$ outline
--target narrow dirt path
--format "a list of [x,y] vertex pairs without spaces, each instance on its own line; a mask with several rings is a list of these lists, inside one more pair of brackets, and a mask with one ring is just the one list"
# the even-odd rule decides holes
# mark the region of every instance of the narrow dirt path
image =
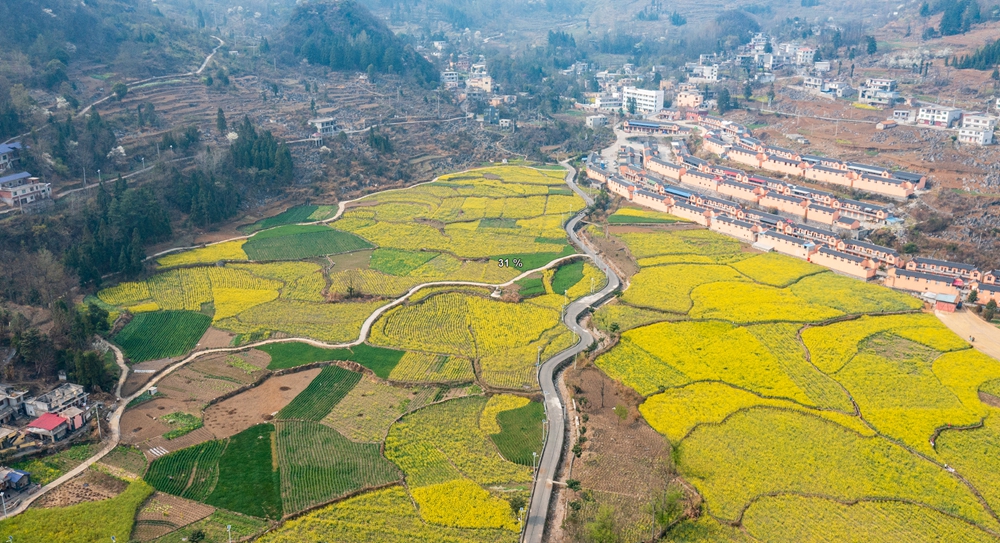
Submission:
[[1000,361],[1000,328],[986,322],[970,311],[963,310],[950,313],[936,311],[935,315],[950,329],[965,340],[969,340],[970,336],[976,339],[970,344],[978,350]]

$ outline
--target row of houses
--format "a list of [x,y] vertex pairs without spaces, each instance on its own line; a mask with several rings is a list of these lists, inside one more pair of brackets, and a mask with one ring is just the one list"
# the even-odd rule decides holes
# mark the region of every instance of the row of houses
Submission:
[[[978,289],[981,304],[994,300],[1000,303],[1000,269],[984,273],[969,265],[919,257],[907,261],[895,250],[865,241],[842,238],[837,232],[799,223],[762,211],[744,208],[739,204],[731,201],[686,191],[661,183],[656,188],[644,177],[637,183],[602,168],[593,157],[588,164],[588,177],[605,183],[610,191],[642,206],[674,215],[747,242],[764,251],[773,251],[804,259],[838,272],[866,280],[873,279],[880,268],[887,270],[886,285],[897,289],[957,299],[963,288]],[[651,157],[647,162],[651,167],[663,161]]]
[[907,199],[926,186],[926,175],[899,170],[895,171],[879,166],[841,161],[837,159],[799,153],[793,150],[767,145],[750,136],[735,137],[732,143],[725,141],[713,132],[708,132],[703,141],[706,150],[727,160],[757,169],[799,177],[812,181],[831,184],[901,200]]
[[700,190],[714,192],[760,208],[773,210],[790,216],[798,220],[849,230],[858,230],[863,222],[869,224],[883,224],[891,215],[889,208],[871,203],[837,197],[832,193],[808,187],[791,184],[781,180],[759,175],[750,175],[741,170],[712,164],[691,155],[683,155],[683,162],[677,163],[651,156],[647,158],[644,168],[648,172]]

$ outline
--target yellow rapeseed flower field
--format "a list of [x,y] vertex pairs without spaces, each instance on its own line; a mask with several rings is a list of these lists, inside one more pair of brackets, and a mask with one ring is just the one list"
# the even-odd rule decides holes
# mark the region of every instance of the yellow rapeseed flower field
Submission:
[[463,528],[491,528],[518,531],[518,523],[514,516],[509,503],[505,500],[491,496],[489,492],[468,479],[461,479],[439,484],[416,488],[411,491],[413,497],[419,508],[421,517],[428,522],[448,526]]
[[779,287],[787,286],[806,276],[824,272],[826,268],[792,257],[773,252],[755,256],[732,264],[733,268],[755,281],[764,284]]
[[156,260],[160,267],[171,267],[185,265],[207,263],[214,263],[220,261],[245,261],[250,259],[241,247],[248,241],[245,239],[219,243],[195,249],[166,255]]
[[501,412],[516,409],[522,407],[531,402],[528,398],[506,394],[498,394],[491,397],[480,415],[479,424],[481,431],[485,434],[499,434],[502,430],[496,420],[496,416]]
[[624,293],[622,300],[632,305],[676,313],[687,313],[692,307],[691,292],[697,286],[720,281],[744,281],[744,277],[729,266],[720,265],[676,264],[641,269],[632,279],[631,285]]
[[821,322],[844,314],[839,310],[816,304],[812,304],[798,297],[788,290],[763,285],[741,282],[715,282],[695,287],[691,293],[693,307],[689,314],[692,318],[705,319],[718,319],[741,324],[775,322]]

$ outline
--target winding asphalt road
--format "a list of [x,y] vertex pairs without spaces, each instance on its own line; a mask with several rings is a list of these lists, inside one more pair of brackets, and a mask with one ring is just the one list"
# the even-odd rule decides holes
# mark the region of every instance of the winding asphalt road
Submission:
[[[542,543],[552,494],[553,483],[561,460],[568,431],[568,418],[565,407],[565,400],[561,398],[555,380],[559,370],[573,360],[577,354],[586,350],[594,340],[593,335],[578,323],[582,314],[608,297],[620,286],[620,279],[594,251],[580,240],[575,231],[576,226],[583,219],[584,211],[570,219],[564,228],[574,245],[583,250],[607,276],[608,282],[602,290],[577,300],[568,305],[562,321],[581,339],[576,345],[555,355],[539,367],[538,378],[545,400],[545,412],[549,430],[547,434],[532,491],[527,520],[522,538],[523,543]],[[567,169],[566,183],[590,205],[594,200],[575,185],[576,170],[564,161],[562,165]]]

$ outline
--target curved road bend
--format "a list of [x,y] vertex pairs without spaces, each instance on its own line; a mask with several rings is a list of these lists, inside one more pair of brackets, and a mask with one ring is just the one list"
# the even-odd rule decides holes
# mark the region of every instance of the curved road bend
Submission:
[[[585,351],[594,340],[592,334],[578,323],[581,314],[602,301],[620,287],[620,279],[590,247],[582,243],[574,230],[584,215],[583,211],[567,223],[565,229],[572,242],[586,253],[607,276],[608,283],[601,291],[579,299],[567,306],[563,319],[565,324],[581,338],[575,346],[553,356],[540,366],[538,374],[539,383],[545,398],[545,413],[549,428],[534,481],[525,529],[522,538],[523,543],[542,543],[552,492],[553,484],[562,455],[568,427],[568,417],[555,380],[556,373],[579,353]],[[567,169],[566,183],[590,205],[594,201],[575,184],[576,170],[564,161],[562,165]]]

